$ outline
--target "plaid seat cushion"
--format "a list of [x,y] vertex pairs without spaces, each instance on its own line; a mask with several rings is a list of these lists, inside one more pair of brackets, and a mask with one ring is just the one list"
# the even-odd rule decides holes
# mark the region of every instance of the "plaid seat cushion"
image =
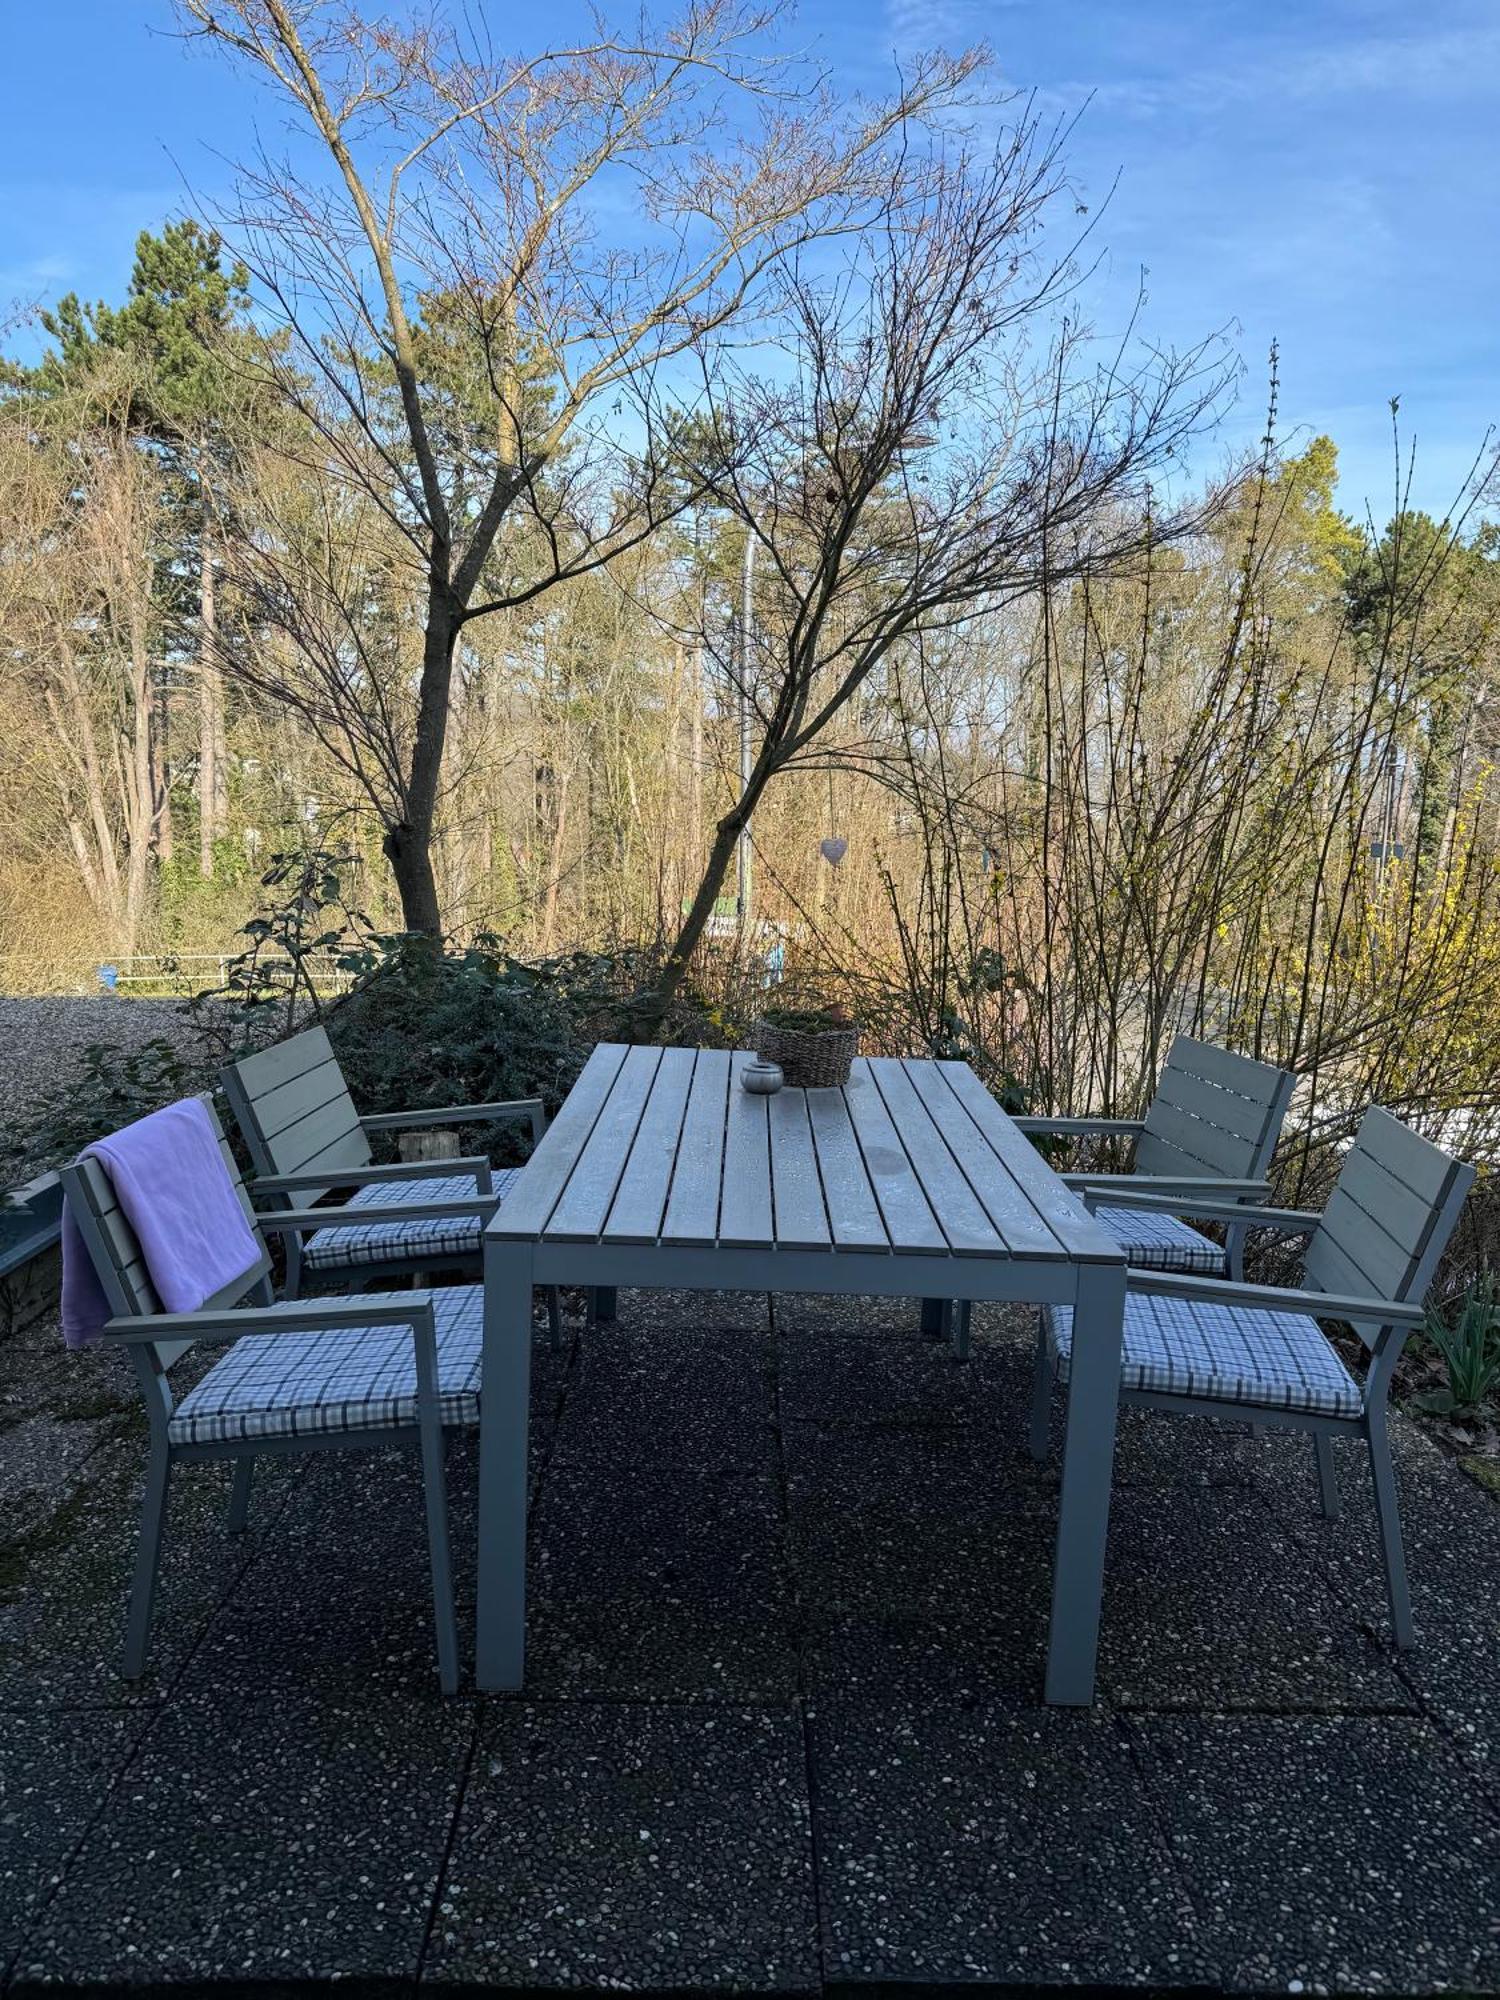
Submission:
[[[303,1267],[312,1273],[342,1270],[373,1264],[409,1262],[415,1266],[451,1258],[478,1258],[481,1246],[481,1218],[473,1215],[341,1226],[315,1232],[304,1241]],[[390,1210],[406,1205],[475,1198],[477,1184],[471,1173],[400,1181],[367,1183],[349,1198],[348,1206]],[[518,1176],[519,1169],[495,1171],[493,1181],[495,1194],[502,1197]]]
[[1177,1217],[1153,1211],[1135,1210],[1111,1204],[1100,1204],[1094,1211],[1095,1219],[1121,1243],[1131,1264],[1144,1268],[1224,1277],[1228,1269],[1225,1249]]
[[[1363,1394],[1312,1318],[1295,1313],[1127,1292],[1125,1308],[1121,1388],[1340,1417],[1359,1416]],[[1072,1307],[1044,1306],[1043,1323],[1063,1380],[1070,1372],[1073,1326]]]
[[[410,1425],[416,1421],[415,1343],[408,1326],[378,1325],[366,1328],[246,1335],[235,1343],[173,1411],[168,1430],[174,1444],[194,1445]],[[447,1425],[473,1425],[478,1419],[483,1327],[483,1289],[476,1285],[434,1290],[440,1420]],[[403,1294],[369,1294],[370,1304],[400,1312]],[[294,1321],[307,1302],[289,1301],[277,1308]]]

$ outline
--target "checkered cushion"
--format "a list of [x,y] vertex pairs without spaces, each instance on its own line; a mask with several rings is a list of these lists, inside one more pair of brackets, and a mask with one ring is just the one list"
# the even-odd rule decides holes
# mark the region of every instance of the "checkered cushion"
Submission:
[[[1125,1388],[1340,1417],[1358,1416],[1362,1408],[1362,1392],[1312,1318],[1295,1313],[1131,1293],[1126,1297],[1121,1384]],[[1072,1308],[1044,1307],[1044,1325],[1063,1380],[1069,1375],[1073,1332]]]
[[[415,1346],[408,1327],[389,1325],[348,1330],[306,1331],[244,1336],[233,1345],[175,1409],[168,1428],[173,1443],[192,1445],[410,1425],[416,1421]],[[483,1323],[483,1290],[477,1285],[434,1290],[440,1419],[447,1425],[473,1425],[478,1419]],[[369,1294],[370,1304],[400,1312],[402,1293]],[[276,1308],[294,1321],[307,1302],[290,1301]]]
[[[308,1272],[324,1272],[388,1263],[435,1264],[451,1258],[478,1258],[481,1246],[481,1217],[472,1215],[343,1226],[317,1231],[304,1240],[303,1265]],[[477,1187],[472,1173],[401,1181],[367,1183],[349,1198],[348,1206],[391,1210],[402,1205],[475,1198]],[[494,1172],[494,1193],[502,1197],[518,1176],[519,1168]]]
[[1224,1248],[1174,1216],[1149,1210],[1135,1210],[1111,1204],[1100,1204],[1094,1211],[1096,1220],[1121,1243],[1131,1264],[1144,1268],[1223,1277],[1227,1272],[1227,1257]]

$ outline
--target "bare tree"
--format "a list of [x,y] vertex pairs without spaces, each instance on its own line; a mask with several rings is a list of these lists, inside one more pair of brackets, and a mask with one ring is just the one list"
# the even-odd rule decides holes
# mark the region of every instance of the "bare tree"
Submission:
[[[845,114],[818,80],[768,55],[768,15],[737,0],[690,0],[674,19],[600,31],[587,43],[515,59],[494,53],[467,11],[462,32],[434,14],[399,23],[336,0],[178,0],[186,26],[266,81],[321,150],[326,174],[263,156],[242,170],[240,209],[228,224],[287,337],[268,351],[277,386],[296,417],[286,447],[382,513],[400,544],[420,608],[422,651],[410,735],[372,793],[409,928],[437,934],[443,918],[432,860],[455,658],[465,626],[605,559],[647,531],[671,503],[666,479],[651,474],[599,511],[597,461],[617,455],[606,405],[627,395],[648,435],[659,417],[659,374],[707,332],[754,305],[768,271],[796,246],[867,220],[883,179],[882,151],[905,123],[955,99],[977,59],[926,59],[892,102]],[[298,699],[309,677],[325,718],[358,707],[346,661],[330,676],[325,655],[300,645],[306,606],[275,600],[286,573],[270,589],[297,670],[269,676],[285,699]],[[501,531],[517,511],[533,531],[513,540]]]
[[827,748],[827,727],[900,649],[1025,596],[1043,599],[1064,584],[1117,569],[1150,542],[1184,531],[1194,514],[1153,517],[1144,503],[1147,478],[1169,464],[1212,410],[1226,373],[1208,349],[1131,360],[1124,343],[1098,354],[1089,332],[1066,313],[1077,272],[1073,255],[1046,257],[1038,237],[1055,203],[1067,199],[1055,131],[1044,132],[1028,104],[988,156],[957,150],[899,162],[878,225],[849,242],[837,272],[806,267],[782,275],[778,303],[791,332],[773,370],[743,376],[717,405],[706,485],[752,543],[761,579],[752,644],[720,664],[732,696],[752,708],[754,748],[733,803],[717,822],[704,873],[643,1016],[648,1031],[663,1019],[707,925],[737,846],[768,785],[780,772],[850,755]]
[[8,639],[3,675],[21,721],[20,739],[29,745],[26,823],[12,826],[15,840],[36,824],[58,831],[113,950],[134,951],[147,906],[152,867],[167,809],[161,741],[161,621],[154,593],[165,512],[158,470],[136,447],[128,415],[134,387],[127,366],[103,368],[83,393],[48,411],[43,426],[22,405],[6,405],[0,431],[0,512],[7,524],[0,621]]

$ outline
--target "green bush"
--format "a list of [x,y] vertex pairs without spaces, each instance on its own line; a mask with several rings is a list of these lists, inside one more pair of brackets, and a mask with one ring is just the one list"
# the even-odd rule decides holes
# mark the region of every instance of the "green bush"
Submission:
[[[367,1111],[402,1110],[459,1103],[538,1097],[554,1112],[590,1051],[560,989],[486,947],[448,953],[424,938],[383,940],[376,961],[353,991],[327,1014],[328,1031],[358,1106]],[[502,1157],[524,1139],[525,1127],[501,1126],[483,1137]],[[466,1146],[480,1136],[465,1133]]]

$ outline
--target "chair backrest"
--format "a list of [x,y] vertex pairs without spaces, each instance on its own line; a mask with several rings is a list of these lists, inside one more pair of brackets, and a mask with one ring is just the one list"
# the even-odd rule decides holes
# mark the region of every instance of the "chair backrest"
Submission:
[[1135,1170],[1142,1173],[1197,1177],[1262,1178],[1269,1167],[1296,1081],[1289,1071],[1180,1035],[1174,1040],[1135,1148]]
[[[1309,1289],[1350,1296],[1418,1303],[1431,1283],[1476,1175],[1473,1167],[1451,1156],[1377,1106],[1366,1112],[1307,1250],[1303,1276]],[[1379,1324],[1373,1322],[1355,1326],[1368,1346],[1378,1347]]]
[[[357,1168],[371,1164],[369,1141],[324,1028],[315,1026],[223,1069],[221,1079],[227,1100],[243,1134],[257,1174],[282,1175],[329,1168],[329,1186],[338,1185],[338,1168]],[[294,1205],[311,1205],[319,1190],[300,1192]]]
[[[164,1310],[144,1261],[138,1238],[119,1203],[110,1178],[99,1161],[85,1157],[62,1167],[59,1177],[70,1209],[115,1316],[142,1316]],[[204,1303],[206,1308],[234,1305],[266,1281],[272,1267],[248,1192],[210,1098],[202,1097],[243,1211],[261,1249],[257,1260]],[[157,1343],[159,1366],[166,1369],[192,1342]]]

